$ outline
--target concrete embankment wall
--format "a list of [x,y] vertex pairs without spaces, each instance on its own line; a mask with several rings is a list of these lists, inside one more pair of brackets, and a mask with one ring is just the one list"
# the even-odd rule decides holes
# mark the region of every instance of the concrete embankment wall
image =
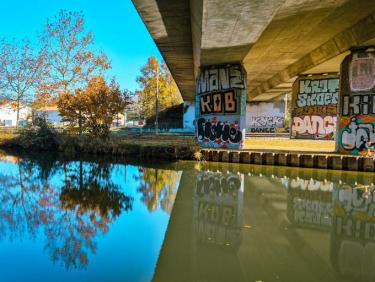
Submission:
[[375,172],[375,160],[369,157],[345,155],[327,154],[290,153],[280,152],[275,153],[269,152],[239,151],[207,149],[201,149],[202,157],[205,161],[253,164],[298,167],[315,168],[328,169],[345,170],[358,171]]

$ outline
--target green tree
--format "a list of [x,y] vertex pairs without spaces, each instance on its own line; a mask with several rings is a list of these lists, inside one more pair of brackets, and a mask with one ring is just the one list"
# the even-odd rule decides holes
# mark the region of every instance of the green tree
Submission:
[[137,82],[139,83],[140,89],[136,92],[138,96],[138,100],[141,110],[141,115],[145,118],[149,118],[155,114],[156,95],[157,83],[159,92],[158,97],[158,111],[161,111],[171,106],[182,103],[182,98],[169,70],[164,61],[160,64],[154,56],[149,57],[147,62],[141,69],[141,75],[137,77]]

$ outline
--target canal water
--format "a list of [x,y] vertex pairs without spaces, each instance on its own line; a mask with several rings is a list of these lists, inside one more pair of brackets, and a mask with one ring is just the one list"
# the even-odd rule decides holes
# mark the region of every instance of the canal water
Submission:
[[179,162],[167,164],[138,164],[100,159],[67,160],[51,155],[38,157],[1,154],[0,160],[0,281],[242,281],[375,281],[375,174],[265,166],[211,163]]

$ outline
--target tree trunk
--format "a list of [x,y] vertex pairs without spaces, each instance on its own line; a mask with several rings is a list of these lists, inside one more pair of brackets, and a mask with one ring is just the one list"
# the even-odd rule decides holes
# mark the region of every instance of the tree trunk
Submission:
[[79,119],[78,123],[79,129],[79,135],[82,135],[82,115],[81,117],[82,114],[80,110],[79,112]]
[[20,125],[19,124],[19,120],[20,108],[20,101],[21,100],[17,99],[17,103],[16,108],[17,106],[16,111],[16,126]]

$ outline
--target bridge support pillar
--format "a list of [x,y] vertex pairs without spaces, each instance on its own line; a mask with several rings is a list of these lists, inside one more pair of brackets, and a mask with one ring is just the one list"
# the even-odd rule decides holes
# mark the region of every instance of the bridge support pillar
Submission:
[[375,47],[368,47],[360,49],[354,50],[344,60],[341,65],[340,103],[339,108],[338,134],[336,143],[336,147],[340,153],[355,155],[359,155],[368,154],[370,150],[374,148],[375,138],[375,133],[374,129],[375,125]]
[[245,135],[246,111],[246,73],[243,67],[239,64],[226,64],[224,65],[217,65],[201,67],[197,81],[196,98],[196,133],[197,139],[202,147],[214,148],[243,149]]

